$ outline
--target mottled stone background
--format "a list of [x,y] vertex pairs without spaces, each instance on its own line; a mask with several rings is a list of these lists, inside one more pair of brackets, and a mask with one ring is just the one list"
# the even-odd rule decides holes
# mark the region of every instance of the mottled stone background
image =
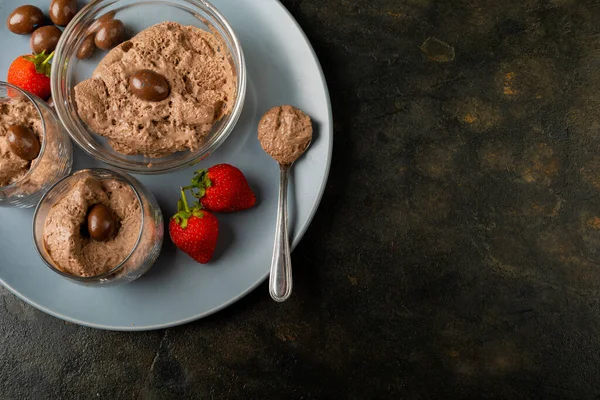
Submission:
[[187,399],[208,398],[377,398],[598,399],[600,395],[600,196],[600,2],[589,0],[283,0],[311,40],[322,63],[330,87],[335,117],[335,149],[331,175],[322,205],[310,229],[293,256],[296,284],[293,299],[281,305],[271,301],[265,284],[233,307],[201,321],[165,331],[142,333],[110,333],[67,324],[31,308],[3,290],[0,311],[0,399],[93,398]]

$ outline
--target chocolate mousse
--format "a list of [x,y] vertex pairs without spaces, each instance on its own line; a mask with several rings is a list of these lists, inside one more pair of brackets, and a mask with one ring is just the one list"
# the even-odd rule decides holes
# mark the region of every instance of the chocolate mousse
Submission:
[[15,98],[8,101],[0,101],[0,187],[9,185],[19,180],[28,172],[38,156],[43,133],[43,126],[37,110],[29,100]]
[[122,43],[110,51],[97,67],[92,78],[79,83],[75,88],[75,99],[79,115],[93,131],[107,138],[111,147],[118,152],[129,155],[140,154],[151,157],[160,157],[187,150],[194,151],[201,147],[214,124],[224,116],[230,113],[235,99],[236,78],[224,44],[215,35],[193,26],[184,26],[174,22],[164,22],[146,29],[130,40]]
[[123,261],[132,251],[139,241],[142,219],[142,209],[137,197],[131,187],[121,181],[113,179],[101,180],[85,174],[72,185],[70,189],[52,206],[45,221],[43,237],[46,250],[56,267],[64,272],[81,277],[92,277],[107,273]]
[[294,107],[287,105],[272,108],[264,114],[259,123],[258,130],[258,138],[264,150],[279,163],[283,165],[290,165],[299,157],[304,153],[311,141],[313,131],[310,117],[300,110]]

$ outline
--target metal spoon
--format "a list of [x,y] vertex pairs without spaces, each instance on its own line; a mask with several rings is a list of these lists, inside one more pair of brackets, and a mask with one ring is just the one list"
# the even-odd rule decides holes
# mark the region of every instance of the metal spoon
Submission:
[[269,291],[272,298],[278,302],[282,302],[290,297],[292,289],[292,270],[288,232],[287,190],[290,171],[296,160],[302,156],[311,143],[313,131],[311,120],[307,115],[297,108],[287,105],[272,107],[262,118],[258,127],[258,138],[263,148],[280,166],[280,179],[277,220],[272,261],[270,271]]
[[[291,256],[288,232],[288,218],[287,193],[289,176],[293,163],[289,164],[283,164],[279,163],[280,169],[280,181],[278,203],[278,209],[273,254],[270,272],[269,290],[271,296],[275,301],[282,302],[290,297],[292,289],[292,273]],[[296,159],[300,157],[304,153],[300,153]],[[306,147],[307,149],[310,145],[310,141]]]

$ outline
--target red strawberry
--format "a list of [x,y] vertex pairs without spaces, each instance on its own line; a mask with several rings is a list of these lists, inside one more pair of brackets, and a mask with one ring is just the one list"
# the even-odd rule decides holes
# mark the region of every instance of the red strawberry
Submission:
[[8,83],[12,84],[33,94],[45,100],[51,95],[50,82],[49,78],[51,66],[49,63],[54,54],[46,55],[44,50],[42,53],[35,55],[26,55],[18,57],[10,66],[8,72]]
[[216,212],[231,212],[238,211],[250,208],[254,206],[256,202],[256,198],[242,172],[237,168],[228,164],[219,164],[204,170],[196,171],[191,185],[183,189],[192,189],[192,194],[199,199],[201,204],[207,209]]
[[180,193],[182,197],[178,204],[178,212],[171,219],[169,223],[169,231],[171,239],[176,246],[195,260],[200,263],[208,263],[212,257],[217,244],[218,232],[218,220],[210,211],[202,210],[198,204],[190,210],[183,188]]

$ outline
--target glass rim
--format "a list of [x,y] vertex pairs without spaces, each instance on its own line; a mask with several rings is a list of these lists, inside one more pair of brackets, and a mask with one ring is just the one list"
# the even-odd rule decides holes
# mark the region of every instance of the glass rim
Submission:
[[[142,238],[145,225],[144,205],[140,194],[135,184],[137,183],[135,178],[121,172],[106,168],[88,168],[77,171],[62,178],[51,186],[41,198],[34,212],[32,220],[32,228],[34,243],[39,256],[51,270],[66,278],[85,283],[93,282],[108,278],[112,275],[120,271],[138,248]],[[39,247],[36,238],[37,229],[36,229],[38,214],[42,205],[51,192],[60,184],[78,175],[82,175],[86,173],[90,173],[94,174],[99,172],[111,175],[115,178],[126,183],[133,191],[140,206],[141,220],[141,224],[136,242],[126,257],[118,264],[110,270],[102,274],[89,277],[85,277],[79,276],[62,271],[58,266],[56,266],[45,257],[42,251]],[[42,244],[43,240],[44,228],[42,228]]]
[[41,111],[41,109],[35,100],[34,96],[26,91],[14,85],[4,81],[0,81],[0,87],[6,87],[10,89],[18,91],[23,96],[31,103],[32,103],[42,123],[42,141],[39,154],[35,160],[30,166],[28,171],[20,178],[16,181],[6,186],[0,186],[0,191],[4,191],[12,189],[16,187],[27,178],[31,176],[41,161],[46,149],[46,138],[47,134],[46,123],[46,119]]
[[[99,135],[86,126],[78,115],[72,115],[68,103],[74,89],[69,87],[71,68],[76,46],[72,43],[78,44],[85,39],[85,31],[100,12],[109,6],[114,6],[127,0],[95,0],[84,6],[65,29],[58,42],[51,70],[51,87],[57,115],[73,141],[89,155],[113,167],[132,173],[150,175],[177,171],[188,167],[197,163],[211,154],[226,140],[234,129],[242,113],[247,89],[247,72],[245,58],[240,40],[230,24],[217,8],[206,0],[176,0],[182,3],[186,3],[193,7],[199,8],[208,14],[206,18],[202,15],[194,14],[197,18],[208,19],[212,23],[221,27],[226,35],[219,34],[221,40],[227,40],[232,44],[225,47],[235,63],[234,68],[237,77],[235,100],[227,121],[205,142],[201,148],[193,152],[191,156],[185,158],[169,160],[165,165],[153,163],[151,158],[145,165],[107,156],[106,151],[89,144],[83,138],[83,133],[95,135]],[[140,0],[128,6],[133,7],[142,5],[165,4],[180,8],[197,13],[197,10],[185,8],[183,4],[178,5],[172,0]]]

